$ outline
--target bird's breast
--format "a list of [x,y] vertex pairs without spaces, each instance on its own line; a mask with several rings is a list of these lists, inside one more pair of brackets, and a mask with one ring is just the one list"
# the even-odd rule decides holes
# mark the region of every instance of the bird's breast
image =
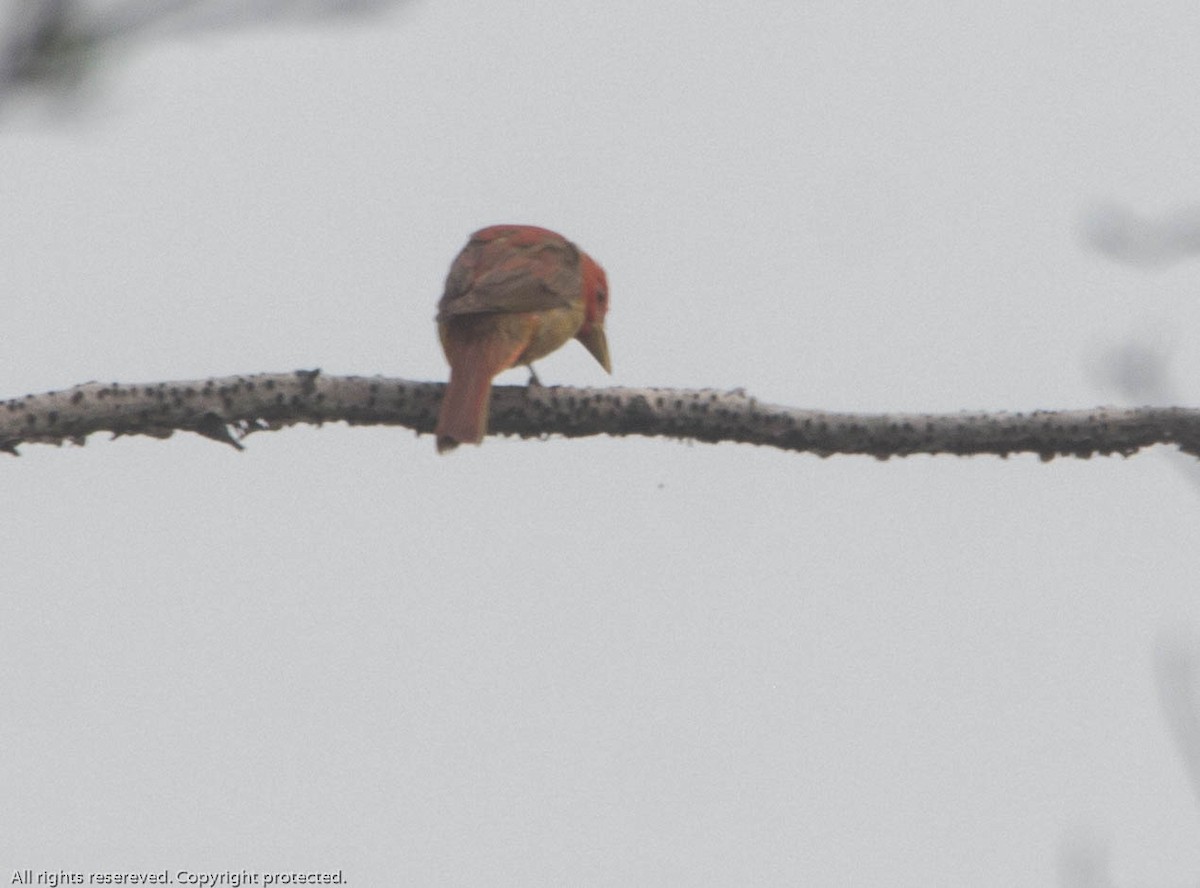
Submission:
[[536,324],[529,342],[517,361],[518,364],[529,364],[542,358],[559,348],[575,336],[584,322],[584,310],[582,304],[576,306],[547,309],[531,313],[536,318]]

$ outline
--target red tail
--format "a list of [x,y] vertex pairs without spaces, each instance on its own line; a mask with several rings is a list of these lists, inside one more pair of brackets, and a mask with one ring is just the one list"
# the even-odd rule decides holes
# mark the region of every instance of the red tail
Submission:
[[481,361],[465,360],[452,367],[449,382],[441,406],[435,432],[438,452],[443,453],[453,449],[461,443],[480,444],[486,431],[493,372]]
[[514,365],[525,351],[539,320],[534,313],[511,314],[501,313],[473,316],[441,323],[439,327],[444,351],[451,368],[450,378],[443,399],[435,431],[438,453],[444,453],[462,443],[480,444],[487,430],[492,381],[497,374]]

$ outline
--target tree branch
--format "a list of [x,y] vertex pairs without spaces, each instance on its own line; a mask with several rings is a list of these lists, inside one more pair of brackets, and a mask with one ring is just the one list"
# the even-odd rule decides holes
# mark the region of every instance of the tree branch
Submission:
[[[1000,455],[1035,453],[1045,460],[1058,456],[1129,455],[1152,444],[1173,444],[1186,453],[1200,456],[1200,410],[1177,408],[1120,408],[1022,413],[882,414],[835,413],[762,404],[742,391],[504,386],[493,389],[490,432],[530,438],[554,434],[570,437],[635,435],[705,441],[750,443],[821,455],[864,454],[882,458],[915,454]],[[314,370],[134,385],[88,383],[63,391],[27,396],[0,403],[0,450],[15,454],[24,443],[81,443],[93,432],[166,438],[178,430],[194,432],[241,449],[241,441],[252,432],[274,430],[299,423],[347,422],[352,425],[395,425],[432,433],[444,385],[385,377],[327,376]]]

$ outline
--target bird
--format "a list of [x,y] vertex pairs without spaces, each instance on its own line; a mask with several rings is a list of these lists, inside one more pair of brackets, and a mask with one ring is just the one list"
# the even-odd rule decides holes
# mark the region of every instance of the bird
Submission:
[[509,224],[489,226],[473,233],[450,267],[436,317],[440,340],[451,371],[435,429],[437,451],[443,454],[464,443],[479,444],[486,433],[492,381],[500,372],[520,364],[529,367],[531,384],[540,384],[531,364],[554,351],[573,338],[580,342],[609,374],[612,370],[604,323],[610,302],[605,270],[571,241],[551,230],[537,226]]

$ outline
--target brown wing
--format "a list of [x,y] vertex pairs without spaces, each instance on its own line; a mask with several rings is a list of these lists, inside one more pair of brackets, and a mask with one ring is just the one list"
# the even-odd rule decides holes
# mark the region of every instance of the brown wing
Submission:
[[572,305],[583,289],[579,249],[562,237],[542,230],[513,226],[492,228],[476,233],[454,261],[446,281],[444,294],[439,302],[438,321],[471,314],[538,311]]

